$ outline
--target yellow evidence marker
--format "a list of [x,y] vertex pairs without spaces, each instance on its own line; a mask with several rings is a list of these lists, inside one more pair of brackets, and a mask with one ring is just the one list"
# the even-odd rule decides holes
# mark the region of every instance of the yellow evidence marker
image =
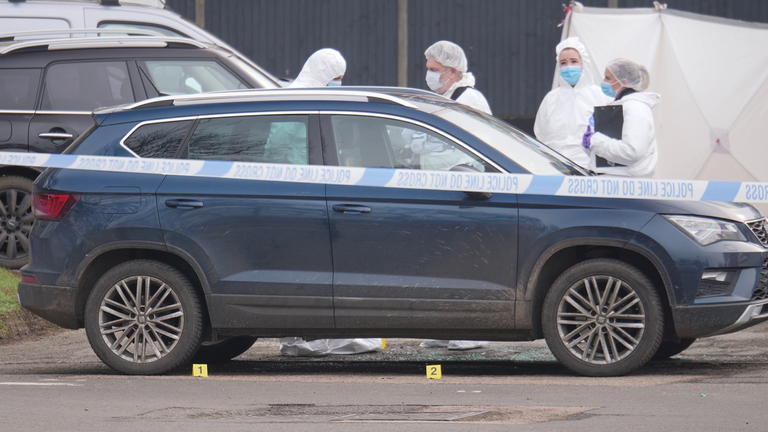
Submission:
[[382,348],[382,349],[386,349],[386,340],[385,338],[381,338]]
[[195,377],[208,377],[207,364],[193,364],[193,368],[192,375]]
[[441,379],[442,374],[441,373],[441,365],[427,365],[426,370],[426,374],[428,379]]

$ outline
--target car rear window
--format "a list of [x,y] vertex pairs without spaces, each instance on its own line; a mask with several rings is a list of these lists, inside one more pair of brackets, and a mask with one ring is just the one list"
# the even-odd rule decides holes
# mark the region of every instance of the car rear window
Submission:
[[123,143],[129,150],[138,156],[144,158],[174,158],[193,121],[187,120],[185,121],[167,122],[148,124],[141,126],[132,133]]
[[0,69],[0,109],[5,110],[33,110],[35,107],[35,103],[40,79],[41,69]]

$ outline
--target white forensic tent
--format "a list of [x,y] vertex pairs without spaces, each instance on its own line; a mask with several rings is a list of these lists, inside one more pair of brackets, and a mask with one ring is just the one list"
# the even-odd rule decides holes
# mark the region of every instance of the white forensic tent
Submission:
[[[651,76],[650,90],[661,94],[660,103],[653,109],[660,155],[654,178],[768,182],[768,25],[740,21],[666,9],[662,7],[637,9],[598,8],[584,7],[574,1],[572,11],[566,19],[562,39],[576,35],[586,46],[596,68],[594,76],[601,77],[608,62],[616,58],[629,58],[647,66]],[[767,213],[768,207],[763,206],[762,213]]]

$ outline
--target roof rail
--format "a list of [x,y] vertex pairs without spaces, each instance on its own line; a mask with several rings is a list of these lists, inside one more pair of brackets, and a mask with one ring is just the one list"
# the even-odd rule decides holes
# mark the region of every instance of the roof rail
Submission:
[[50,51],[56,50],[75,49],[112,48],[124,47],[125,48],[135,47],[144,48],[162,48],[172,44],[184,45],[197,48],[207,48],[206,44],[190,39],[177,37],[132,36],[127,38],[107,37],[83,38],[70,38],[24,41],[14,43],[0,50],[0,55],[6,54],[26,48],[46,48]]
[[238,102],[277,100],[291,100],[290,96],[307,97],[316,100],[377,101],[385,101],[411,108],[417,108],[417,106],[401,98],[380,92],[362,89],[347,90],[329,89],[296,89],[284,88],[282,89],[253,89],[211,92],[187,95],[165,96],[145,100],[123,107],[127,110],[163,106],[172,104],[201,103],[217,101]]
[[[0,34],[0,42],[12,42],[28,40],[45,39],[45,36],[70,34],[73,38],[92,37],[101,37],[101,35],[108,35],[106,37],[117,37],[112,35],[145,36],[165,37],[158,31],[146,29],[129,29],[107,28],[100,29],[96,28],[87,28],[85,29],[69,29],[47,30],[39,30],[23,31],[11,33],[4,33]],[[93,33],[97,36],[72,36],[78,34],[89,34]]]

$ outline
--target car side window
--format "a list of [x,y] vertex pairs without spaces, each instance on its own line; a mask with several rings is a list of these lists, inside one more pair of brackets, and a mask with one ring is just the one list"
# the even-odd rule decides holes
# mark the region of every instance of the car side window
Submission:
[[369,167],[442,171],[450,169],[458,165],[468,165],[482,172],[495,171],[485,161],[453,142],[417,125],[391,119],[361,116],[348,116],[338,115],[332,117],[333,132],[340,166]]
[[106,107],[135,102],[132,86],[129,76],[126,62],[113,61],[109,62],[57,63],[48,67],[45,73],[45,85],[41,109],[45,110],[68,111],[91,111],[100,107]]
[[189,140],[189,159],[271,163],[308,164],[307,135],[308,116],[304,115],[282,116],[265,115],[261,116],[248,116],[202,119]]
[[229,90],[244,89],[248,87],[229,71],[215,61],[211,60],[153,60],[141,63],[142,70],[146,71],[159,92],[168,95],[195,94],[203,92]]
[[134,131],[123,143],[128,149],[138,156],[144,158],[174,158],[193,121],[187,120],[185,121],[167,122],[148,124],[141,126]]
[[39,69],[0,69],[0,110],[34,110],[41,70]]

